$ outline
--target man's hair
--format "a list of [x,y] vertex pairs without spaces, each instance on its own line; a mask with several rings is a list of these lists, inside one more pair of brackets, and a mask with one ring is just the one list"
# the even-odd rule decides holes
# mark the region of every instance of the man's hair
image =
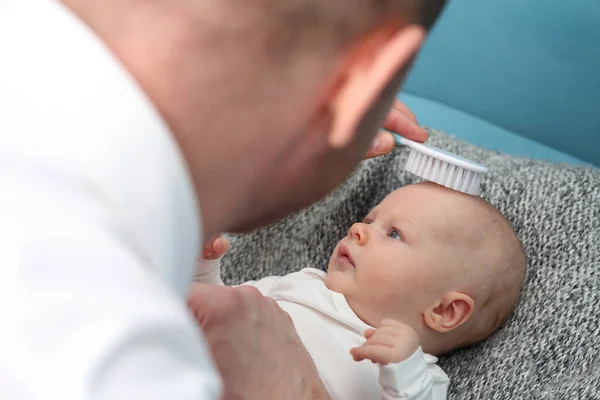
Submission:
[[[388,24],[402,25],[417,24],[430,30],[442,10],[446,0],[271,0],[230,0],[222,2],[215,0],[218,7],[226,7],[231,19],[230,27],[237,26],[237,36],[244,31],[247,38],[257,34],[267,51],[273,55],[285,56],[302,48],[318,51],[323,49],[333,51],[342,50],[369,33]],[[223,28],[221,20],[216,28]]]
[[444,7],[446,0],[417,0],[418,3],[417,8],[417,14],[415,22],[421,25],[428,30],[430,30],[437,20]]

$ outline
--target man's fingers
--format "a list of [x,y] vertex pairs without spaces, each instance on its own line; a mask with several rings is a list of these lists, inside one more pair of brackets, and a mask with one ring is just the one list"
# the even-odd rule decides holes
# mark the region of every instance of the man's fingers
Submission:
[[[294,393],[307,388],[316,388],[321,385],[315,365],[302,343],[288,314],[280,308],[273,299],[265,298],[257,288],[247,285],[231,288],[220,286],[215,288],[196,285],[189,291],[199,303],[196,308],[203,317],[200,321],[200,326],[223,381],[224,391],[223,398],[232,398],[241,393],[248,394],[247,398],[268,399],[278,399],[286,397],[286,393]],[[286,384],[276,385],[283,379]],[[279,386],[284,393],[277,391]],[[203,302],[209,302],[208,307]]]
[[188,296],[188,306],[198,320],[207,314],[218,314],[224,309],[231,306],[233,298],[232,293],[232,288],[225,286],[204,284],[200,283],[194,283],[190,289]]
[[367,159],[384,155],[390,153],[394,149],[395,145],[395,141],[391,133],[381,130],[377,135],[373,141],[365,157]]
[[[415,115],[401,101],[396,100],[389,112],[384,123],[384,128],[389,131],[394,132],[408,139],[421,143],[427,141],[429,135],[427,131],[418,125]],[[395,146],[395,141],[392,135],[388,132],[384,131],[380,131],[372,143],[365,157],[367,159],[387,154],[391,152]]]
[[418,124],[417,118],[416,117],[413,113],[404,103],[399,100],[396,99],[393,105],[393,109],[394,108],[402,113],[410,120],[416,124]]
[[211,296],[211,291],[213,290],[212,285],[208,285],[199,283],[194,283],[190,290],[188,294],[188,307],[200,324],[201,323],[204,315],[211,309],[213,305],[211,304],[214,300],[214,296]]
[[421,127],[413,120],[414,116],[410,117],[398,109],[393,107],[388,114],[388,115],[384,124],[384,128],[390,131],[395,132],[408,139],[418,142],[425,142],[429,136],[427,131]]

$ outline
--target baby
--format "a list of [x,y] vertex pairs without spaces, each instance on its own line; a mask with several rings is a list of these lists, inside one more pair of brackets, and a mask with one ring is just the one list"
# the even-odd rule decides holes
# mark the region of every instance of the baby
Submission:
[[[398,189],[389,195],[367,215],[363,222],[354,224],[336,247],[330,259],[327,273],[311,267],[282,277],[269,277],[245,283],[256,286],[265,296],[273,298],[291,317],[299,336],[316,364],[320,376],[333,399],[445,399],[449,380],[434,357],[484,340],[504,323],[516,305],[524,279],[525,259],[519,240],[507,220],[497,211],[481,198],[462,194],[431,183],[420,183]],[[221,284],[218,260],[229,247],[224,238],[218,238],[205,249],[205,260],[199,264],[195,281]],[[373,363],[360,363],[364,359]]]

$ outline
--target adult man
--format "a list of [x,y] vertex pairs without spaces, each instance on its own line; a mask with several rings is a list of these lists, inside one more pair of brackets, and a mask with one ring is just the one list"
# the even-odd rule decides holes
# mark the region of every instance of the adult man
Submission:
[[[7,324],[0,337],[0,391],[9,398],[214,399],[220,395],[219,379],[203,343],[184,306],[187,286],[202,239],[221,231],[241,231],[257,227],[315,201],[340,182],[366,153],[377,127],[382,123],[410,63],[441,7],[442,0],[419,1],[221,0],[66,0],[60,3],[38,0],[9,0],[0,4],[0,109],[0,260],[3,276],[0,280],[0,315]],[[326,398],[315,369],[284,314],[254,292],[205,289],[205,331],[230,396],[244,391],[246,398]],[[422,141],[427,135],[411,121],[410,112],[397,110],[389,118],[389,127]],[[392,144],[389,136],[381,136],[379,153],[390,151]]]

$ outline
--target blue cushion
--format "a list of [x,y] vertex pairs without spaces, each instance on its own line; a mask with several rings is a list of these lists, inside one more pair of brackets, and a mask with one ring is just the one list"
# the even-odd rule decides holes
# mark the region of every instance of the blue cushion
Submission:
[[585,165],[585,162],[574,157],[490,123],[434,101],[403,93],[400,98],[415,114],[420,124],[442,130],[478,146],[486,149],[504,152],[504,153],[536,159],[580,165]]
[[[493,144],[518,150],[521,142],[503,138],[499,131],[514,133],[600,167],[600,0],[501,0],[451,0],[442,17],[432,32],[405,85],[404,92],[445,105],[465,113],[461,117],[446,115],[428,115],[435,110],[419,103],[421,120],[427,124],[429,119],[437,123],[439,129],[478,138],[479,133],[462,131],[475,128],[475,121],[466,122],[465,115],[490,123],[498,130],[478,128],[483,132],[497,132],[484,140],[498,140]],[[558,154],[531,149],[532,154],[543,154],[554,159]],[[471,125],[460,127],[460,120]]]

